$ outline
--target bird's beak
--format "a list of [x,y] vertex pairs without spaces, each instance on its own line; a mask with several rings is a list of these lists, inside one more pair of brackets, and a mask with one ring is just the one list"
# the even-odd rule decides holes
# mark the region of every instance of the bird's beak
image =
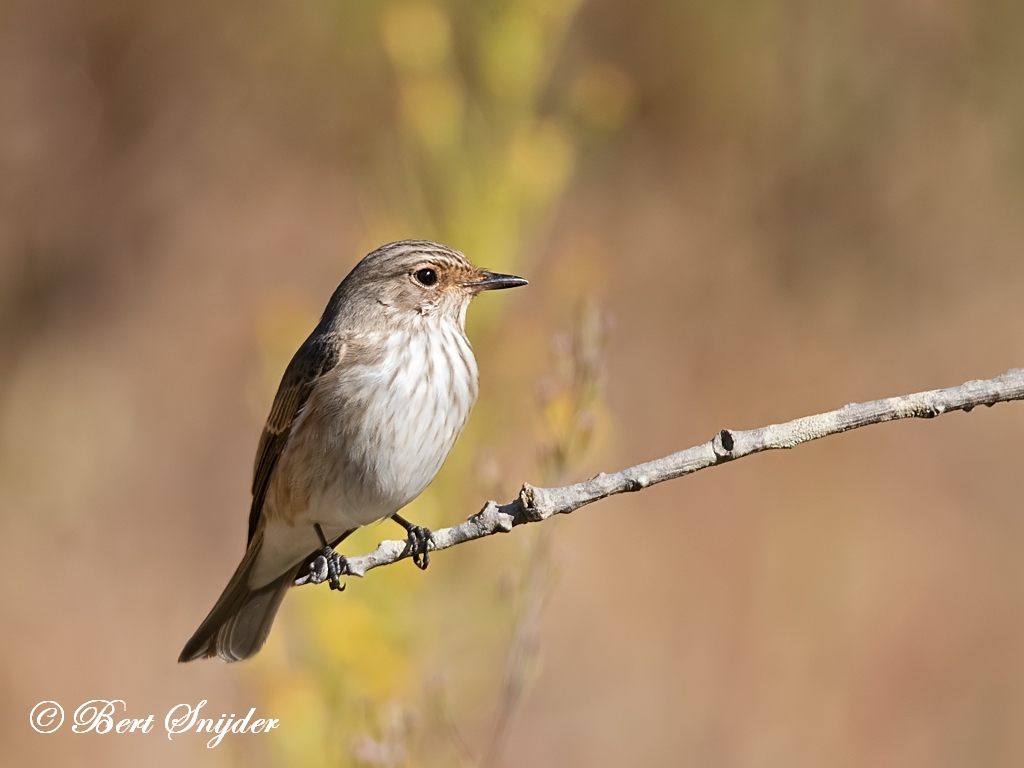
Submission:
[[510,288],[527,285],[528,281],[523,278],[514,275],[495,273],[485,270],[481,270],[481,278],[477,280],[460,284],[464,287],[472,289],[477,292],[485,290],[494,290]]

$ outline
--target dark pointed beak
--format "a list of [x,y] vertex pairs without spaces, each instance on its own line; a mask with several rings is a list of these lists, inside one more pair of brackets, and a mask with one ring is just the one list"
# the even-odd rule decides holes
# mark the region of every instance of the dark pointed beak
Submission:
[[494,290],[510,288],[527,285],[528,281],[523,278],[514,275],[495,273],[488,271],[482,270],[483,278],[479,280],[465,283],[461,286],[481,291],[486,290]]

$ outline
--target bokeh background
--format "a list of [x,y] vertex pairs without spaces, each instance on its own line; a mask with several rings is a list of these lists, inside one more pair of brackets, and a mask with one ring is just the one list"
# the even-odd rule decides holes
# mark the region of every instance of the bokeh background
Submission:
[[[724,427],[750,428],[863,400],[987,378],[1024,363],[1024,6],[1005,0],[719,0],[715,2],[596,0],[216,0],[3,0],[0,12],[0,735],[4,764],[24,766],[1021,766],[1024,754],[1024,406],[1014,404],[923,422],[885,425],[729,465],[437,555],[425,574],[405,562],[351,582],[343,596],[310,587],[290,593],[265,650],[250,664],[174,663],[180,648],[218,595],[244,550],[252,454],[281,373],[342,276],[371,247],[404,236],[442,239],[484,266],[526,274],[532,286],[476,301],[468,327],[482,365],[482,395],[470,426],[439,478],[407,515],[432,527],[457,523],[489,498],[511,499],[522,482],[566,482],[692,446]],[[129,716],[157,715],[149,735],[36,735],[26,721],[35,702],[54,698],[68,710],[91,698],[125,699]],[[214,714],[249,710],[283,721],[272,735],[227,737],[215,750],[194,734],[168,741],[158,724],[173,705],[207,699]],[[360,554],[399,530],[387,523],[354,537],[344,551]]]

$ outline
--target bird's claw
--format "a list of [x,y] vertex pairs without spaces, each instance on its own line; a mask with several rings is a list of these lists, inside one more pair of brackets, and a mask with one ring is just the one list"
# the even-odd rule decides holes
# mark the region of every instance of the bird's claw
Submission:
[[413,525],[408,528],[408,551],[415,565],[422,570],[426,570],[429,564],[429,550],[433,542],[433,533],[427,528],[421,526]]
[[308,583],[318,584],[328,581],[332,590],[344,591],[345,585],[340,584],[340,577],[347,574],[347,563],[344,557],[333,551],[330,555],[322,554],[316,557],[310,565],[309,572],[304,576],[295,581],[296,586]]
[[340,577],[348,575],[348,566],[347,559],[333,549],[327,548],[314,562],[311,568],[311,573],[315,570],[317,578],[316,583],[328,581],[332,590],[344,591],[346,585],[340,584]]
[[346,586],[340,583],[341,576],[349,575],[347,558],[327,546],[323,552],[314,559],[310,564],[308,573],[295,580],[294,584],[298,586],[307,583],[318,584],[328,581],[332,590],[344,591]]

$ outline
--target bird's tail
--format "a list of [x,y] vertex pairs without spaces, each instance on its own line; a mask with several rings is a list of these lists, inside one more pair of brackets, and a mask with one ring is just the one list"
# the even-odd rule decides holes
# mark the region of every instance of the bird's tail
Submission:
[[286,591],[294,581],[299,565],[283,574],[275,580],[257,589],[251,589],[247,583],[262,545],[262,532],[251,541],[246,553],[227,586],[210,612],[181,652],[178,661],[184,662],[217,656],[229,662],[247,659],[260,650],[269,634],[274,618]]

